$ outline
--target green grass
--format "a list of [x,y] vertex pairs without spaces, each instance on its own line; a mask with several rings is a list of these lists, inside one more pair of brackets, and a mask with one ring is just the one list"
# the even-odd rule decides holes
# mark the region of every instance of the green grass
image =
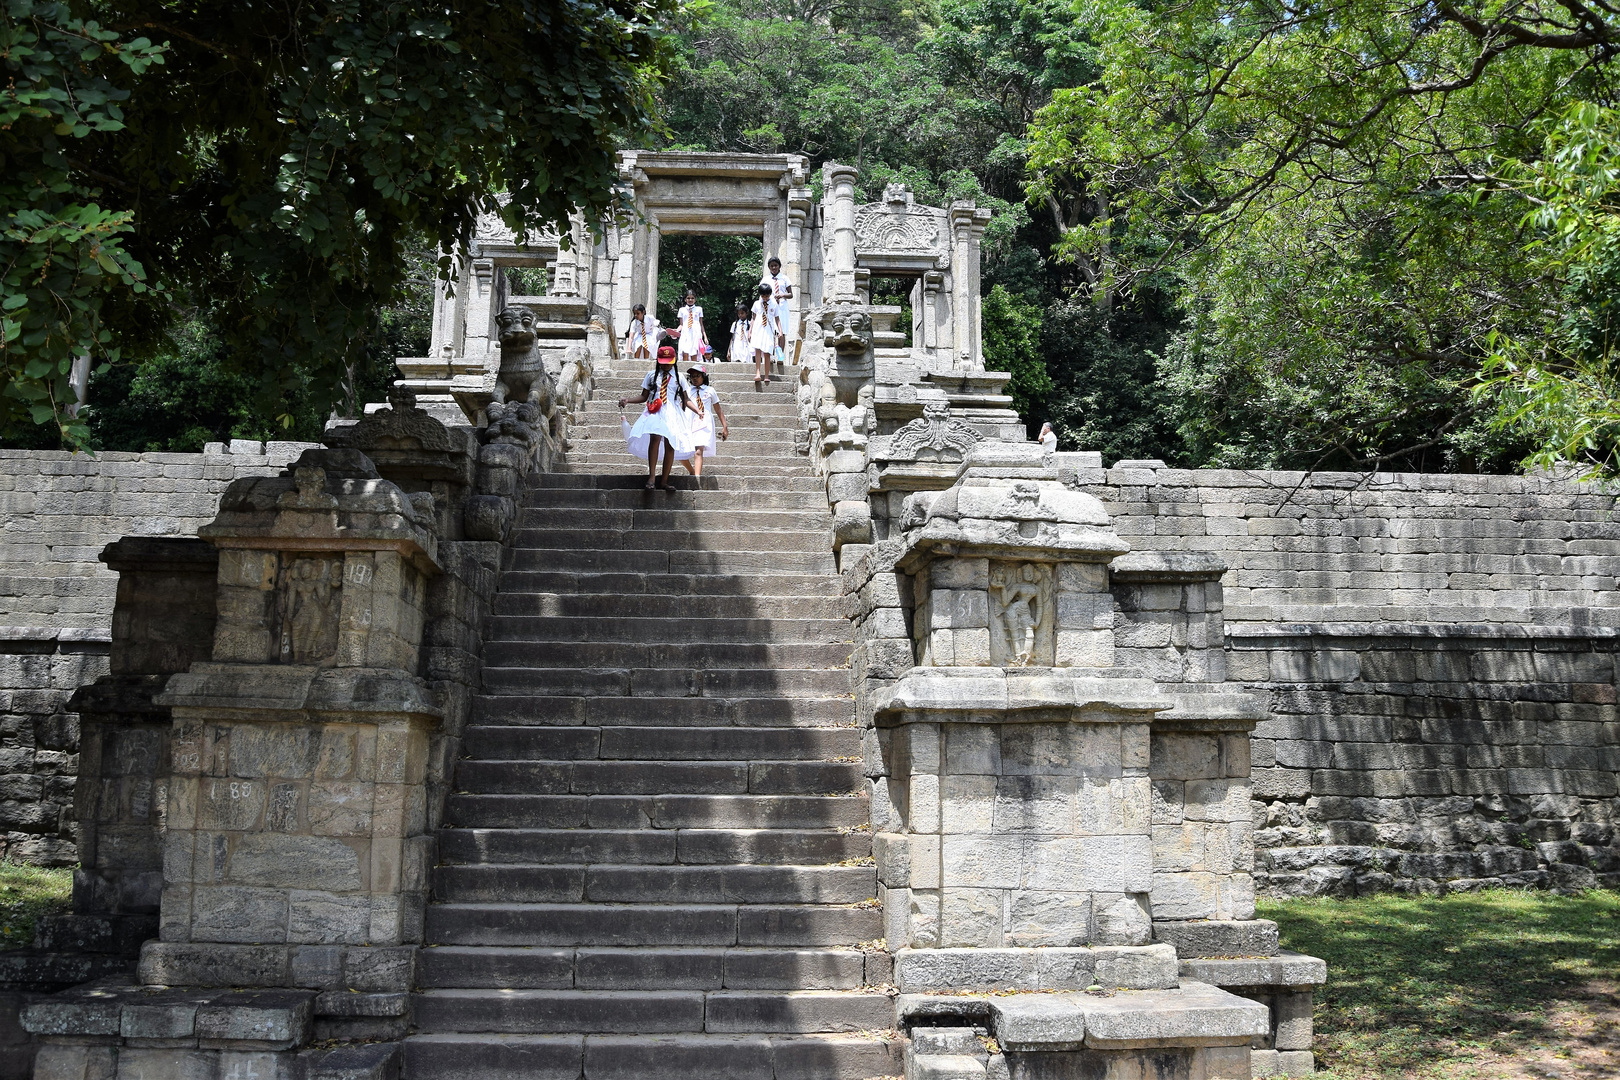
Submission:
[[1382,896],[1349,900],[1317,899],[1261,902],[1260,916],[1277,920],[1286,947],[1326,959],[1329,983],[1318,994],[1315,1016],[1317,1065],[1336,1080],[1462,1080],[1528,1077],[1600,1078],[1620,1074],[1620,894],[1593,892],[1571,897],[1521,891],[1497,891],[1443,897]]
[[42,868],[0,861],[0,950],[28,947],[33,943],[35,921],[41,916],[66,913],[70,904],[73,870],[64,868]]

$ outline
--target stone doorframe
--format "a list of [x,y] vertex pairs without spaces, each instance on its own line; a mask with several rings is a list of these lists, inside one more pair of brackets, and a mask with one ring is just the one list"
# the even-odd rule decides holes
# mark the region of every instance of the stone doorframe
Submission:
[[756,155],[748,154],[628,151],[620,154],[620,174],[624,196],[636,213],[619,248],[612,305],[615,328],[627,327],[634,304],[656,304],[660,239],[663,234],[754,235],[763,240],[764,258],[778,257],[798,299],[794,310],[805,311],[811,296],[819,292],[819,245],[807,243],[815,226],[812,216],[813,194],[808,184],[808,158],[794,154]]

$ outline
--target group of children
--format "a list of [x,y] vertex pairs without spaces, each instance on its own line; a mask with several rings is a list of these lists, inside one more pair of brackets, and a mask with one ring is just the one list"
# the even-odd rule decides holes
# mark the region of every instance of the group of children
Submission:
[[[752,359],[756,366],[755,384],[770,383],[772,360],[784,360],[794,298],[792,286],[783,275],[781,260],[772,257],[758,287],[758,295],[751,308],[739,305],[731,328],[730,343],[726,360],[745,363]],[[713,352],[707,337],[703,310],[697,303],[695,291],[689,288],[685,294],[685,303],[677,313],[678,328],[668,331],[659,327],[656,316],[648,314],[645,305],[638,304],[634,307],[625,342],[626,353],[633,359],[652,359],[665,340],[673,339],[679,363],[697,362]]]
[[[655,368],[642,381],[640,397],[619,399],[620,409],[631,403],[646,405],[643,414],[633,425],[622,422],[629,452],[648,461],[647,490],[666,489],[673,462],[679,459],[692,475],[701,476],[704,460],[717,452],[715,421],[719,421],[718,439],[728,438],[728,425],[702,359],[712,352],[695,292],[689,288],[677,316],[678,328],[671,332],[663,331],[644,305],[636,304],[626,338],[626,351],[632,359],[656,359]],[[732,329],[728,360],[747,362],[750,352],[756,366],[755,387],[771,381],[772,360],[784,359],[793,298],[792,285],[782,276],[780,259],[771,258],[751,310],[739,305]],[[687,364],[684,374],[677,368],[677,362]],[[657,473],[662,458],[662,475]]]

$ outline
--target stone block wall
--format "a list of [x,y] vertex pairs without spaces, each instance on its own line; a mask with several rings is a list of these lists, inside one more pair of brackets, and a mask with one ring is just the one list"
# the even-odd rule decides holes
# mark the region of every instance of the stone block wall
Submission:
[[216,514],[220,495],[236,477],[274,474],[299,455],[308,444],[242,441],[211,445],[203,454],[131,453],[72,454],[67,452],[0,450],[0,857],[41,865],[71,865],[77,861],[72,803],[79,745],[79,719],[65,704],[74,691],[108,672],[109,635],[119,576],[97,559],[105,545],[124,536],[192,536]]
[[1214,552],[1230,567],[1223,579],[1226,624],[1311,622],[1502,623],[1566,626],[1620,626],[1620,519],[1613,496],[1588,485],[1548,477],[1451,474],[1367,474],[1167,469],[1154,462],[1120,462],[1108,469],[1082,467],[1085,455],[1065,455],[1067,478],[1105,502],[1118,533],[1137,552]]
[[1604,628],[1297,625],[1247,628],[1232,634],[1231,675],[1270,695],[1273,714],[1256,727],[1252,743],[1258,883],[1271,894],[1352,894],[1384,890],[1466,890],[1497,885],[1563,888],[1620,887],[1620,719],[1615,688],[1620,632]]

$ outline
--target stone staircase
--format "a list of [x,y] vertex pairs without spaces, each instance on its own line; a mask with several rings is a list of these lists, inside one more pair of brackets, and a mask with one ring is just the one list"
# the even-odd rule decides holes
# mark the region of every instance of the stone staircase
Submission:
[[615,399],[636,394],[642,372],[601,379],[584,424],[575,428],[568,472],[540,476],[528,497],[486,634],[484,682],[441,837],[406,1075],[437,1080],[555,1077],[577,1080],[860,1080],[900,1073],[888,978],[849,673],[850,624],[843,615],[822,483],[791,450],[795,411],[788,381],[755,392],[749,373],[712,364],[732,433],[700,489],[684,476],[676,492],[643,492],[644,469],[624,452]]

